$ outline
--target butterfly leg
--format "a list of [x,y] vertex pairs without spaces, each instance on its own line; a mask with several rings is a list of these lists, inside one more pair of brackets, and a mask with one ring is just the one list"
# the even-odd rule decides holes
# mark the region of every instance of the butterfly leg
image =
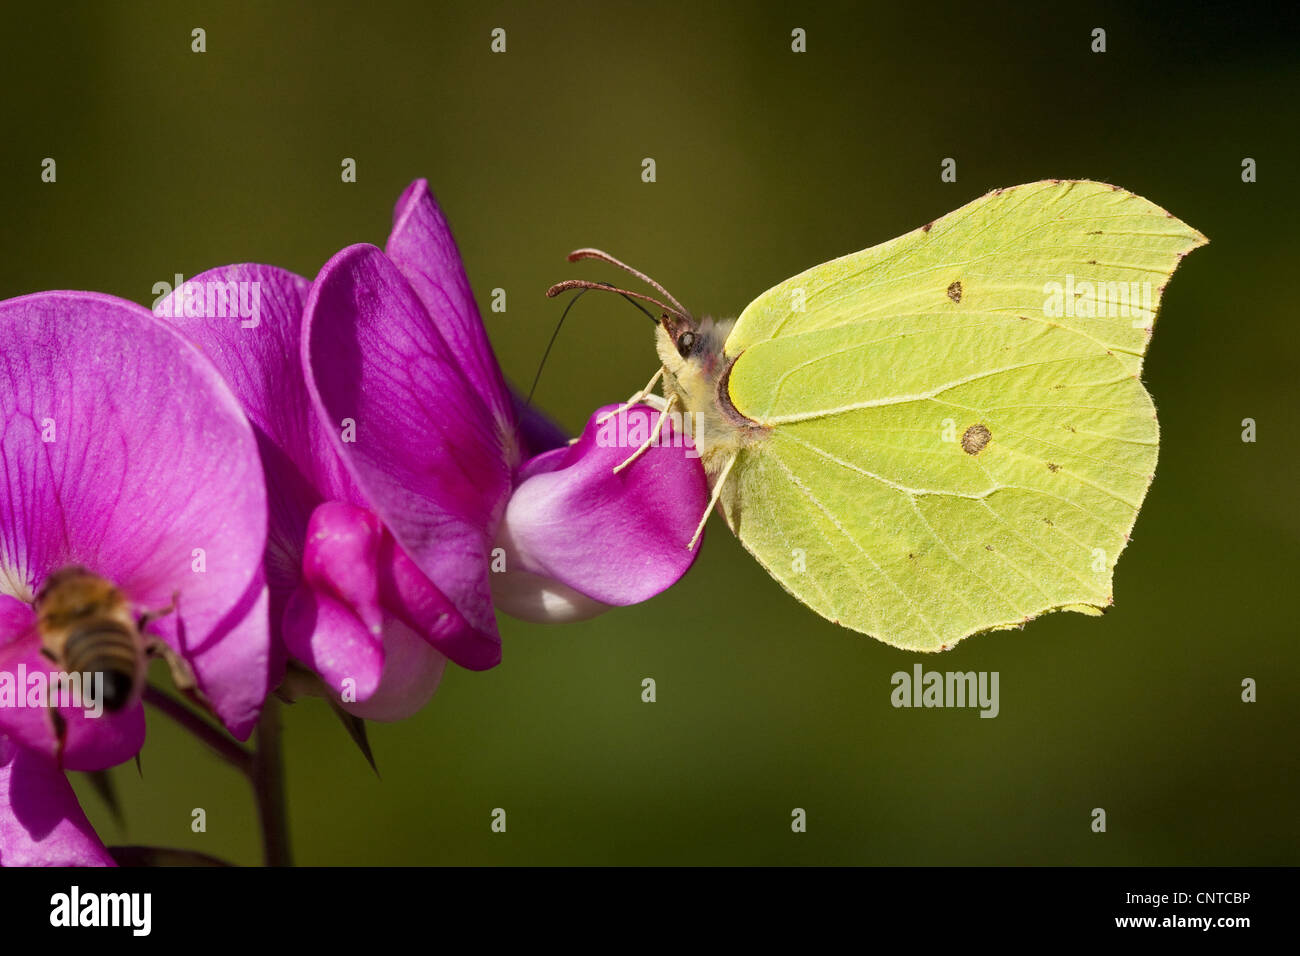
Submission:
[[616,408],[606,413],[597,420],[596,424],[601,425],[607,420],[624,411],[628,408],[647,397],[664,373],[662,365],[643,388],[631,396],[627,401]]
[[735,454],[728,460],[714,483],[711,498],[702,516],[695,532],[687,546],[688,551],[694,549],[703,531],[709,516],[719,500],[726,481],[739,454]]
[[613,473],[617,474],[630,465],[650,447],[656,444],[671,410],[677,402],[677,396],[674,395],[666,401],[661,411],[655,426],[646,441],[641,444],[634,453],[613,469]]
[[[634,398],[632,403],[622,405],[598,419],[597,424],[602,424],[611,417],[627,409],[633,404],[640,403],[645,404],[661,412],[667,408],[668,400],[660,395],[649,393]],[[581,435],[568,440],[568,446],[576,445],[582,439]]]

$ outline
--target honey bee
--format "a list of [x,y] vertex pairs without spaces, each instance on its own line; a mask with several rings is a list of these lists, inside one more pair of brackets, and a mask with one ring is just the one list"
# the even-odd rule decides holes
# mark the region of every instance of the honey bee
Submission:
[[103,705],[108,712],[119,712],[139,699],[147,668],[146,645],[141,633],[142,623],[133,616],[124,595],[110,582],[80,566],[71,566],[52,572],[42,584],[36,596],[37,625],[44,656],[65,671],[75,673],[101,673],[103,677]]
[[[145,634],[147,623],[176,610],[178,594],[167,608],[134,617],[123,593],[110,582],[77,564],[52,572],[41,585],[34,601],[42,655],[69,673],[102,674],[102,705],[107,712],[119,712],[141,700],[149,659],[160,656],[166,661],[177,688],[203,706],[208,706],[188,663],[160,639]],[[66,740],[66,723],[53,706],[49,709],[57,740],[57,753],[60,764]]]

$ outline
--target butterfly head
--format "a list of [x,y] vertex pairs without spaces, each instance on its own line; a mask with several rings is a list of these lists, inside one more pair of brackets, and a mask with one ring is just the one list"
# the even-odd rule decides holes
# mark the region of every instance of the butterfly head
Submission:
[[657,351],[665,371],[677,379],[699,374],[713,380],[722,373],[723,347],[735,320],[716,321],[708,317],[698,320],[688,316],[665,313],[660,318],[656,338]]
[[[734,410],[723,386],[731,363],[725,356],[724,346],[735,320],[696,319],[666,288],[648,276],[600,250],[580,249],[567,256],[570,262],[594,259],[613,265],[631,274],[653,289],[657,295],[646,294],[595,281],[575,279],[556,284],[547,291],[548,298],[573,289],[581,295],[590,290],[602,290],[618,294],[637,307],[656,324],[656,349],[663,368],[665,398],[675,398],[682,411],[701,417],[709,436],[721,436],[752,432],[752,424]],[[643,301],[657,308],[659,317],[643,306]]]

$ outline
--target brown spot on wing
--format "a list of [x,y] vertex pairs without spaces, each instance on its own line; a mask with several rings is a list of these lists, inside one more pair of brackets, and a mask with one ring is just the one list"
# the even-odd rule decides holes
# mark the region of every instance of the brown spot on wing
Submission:
[[946,293],[949,299],[955,303],[960,303],[963,293],[963,288],[960,279],[951,283],[947,288]]
[[984,424],[976,424],[967,428],[961,439],[961,446],[966,453],[972,455],[978,455],[991,439],[991,432]]

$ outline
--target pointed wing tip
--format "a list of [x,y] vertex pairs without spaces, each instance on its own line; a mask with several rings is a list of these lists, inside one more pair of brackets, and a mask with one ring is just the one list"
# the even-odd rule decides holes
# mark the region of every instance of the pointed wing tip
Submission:
[[1188,251],[1210,243],[1210,239],[1201,232],[1162,207],[1143,196],[1124,187],[1100,180],[1057,178],[1040,180],[1015,186],[998,188],[989,191],[986,195],[999,195],[1025,187],[1035,187],[1060,186],[1072,188],[1078,186],[1095,186],[1099,189],[1122,193],[1126,196],[1137,199],[1151,206],[1153,210],[1163,214],[1167,217],[1176,220],[1186,231],[1191,242]]
[[1206,245],[1211,241],[1200,231],[1172,213],[1152,203],[1153,207],[1164,213],[1166,217],[1173,220],[1181,229],[1186,242],[1185,248],[1179,255],[1179,261],[1192,251]]

